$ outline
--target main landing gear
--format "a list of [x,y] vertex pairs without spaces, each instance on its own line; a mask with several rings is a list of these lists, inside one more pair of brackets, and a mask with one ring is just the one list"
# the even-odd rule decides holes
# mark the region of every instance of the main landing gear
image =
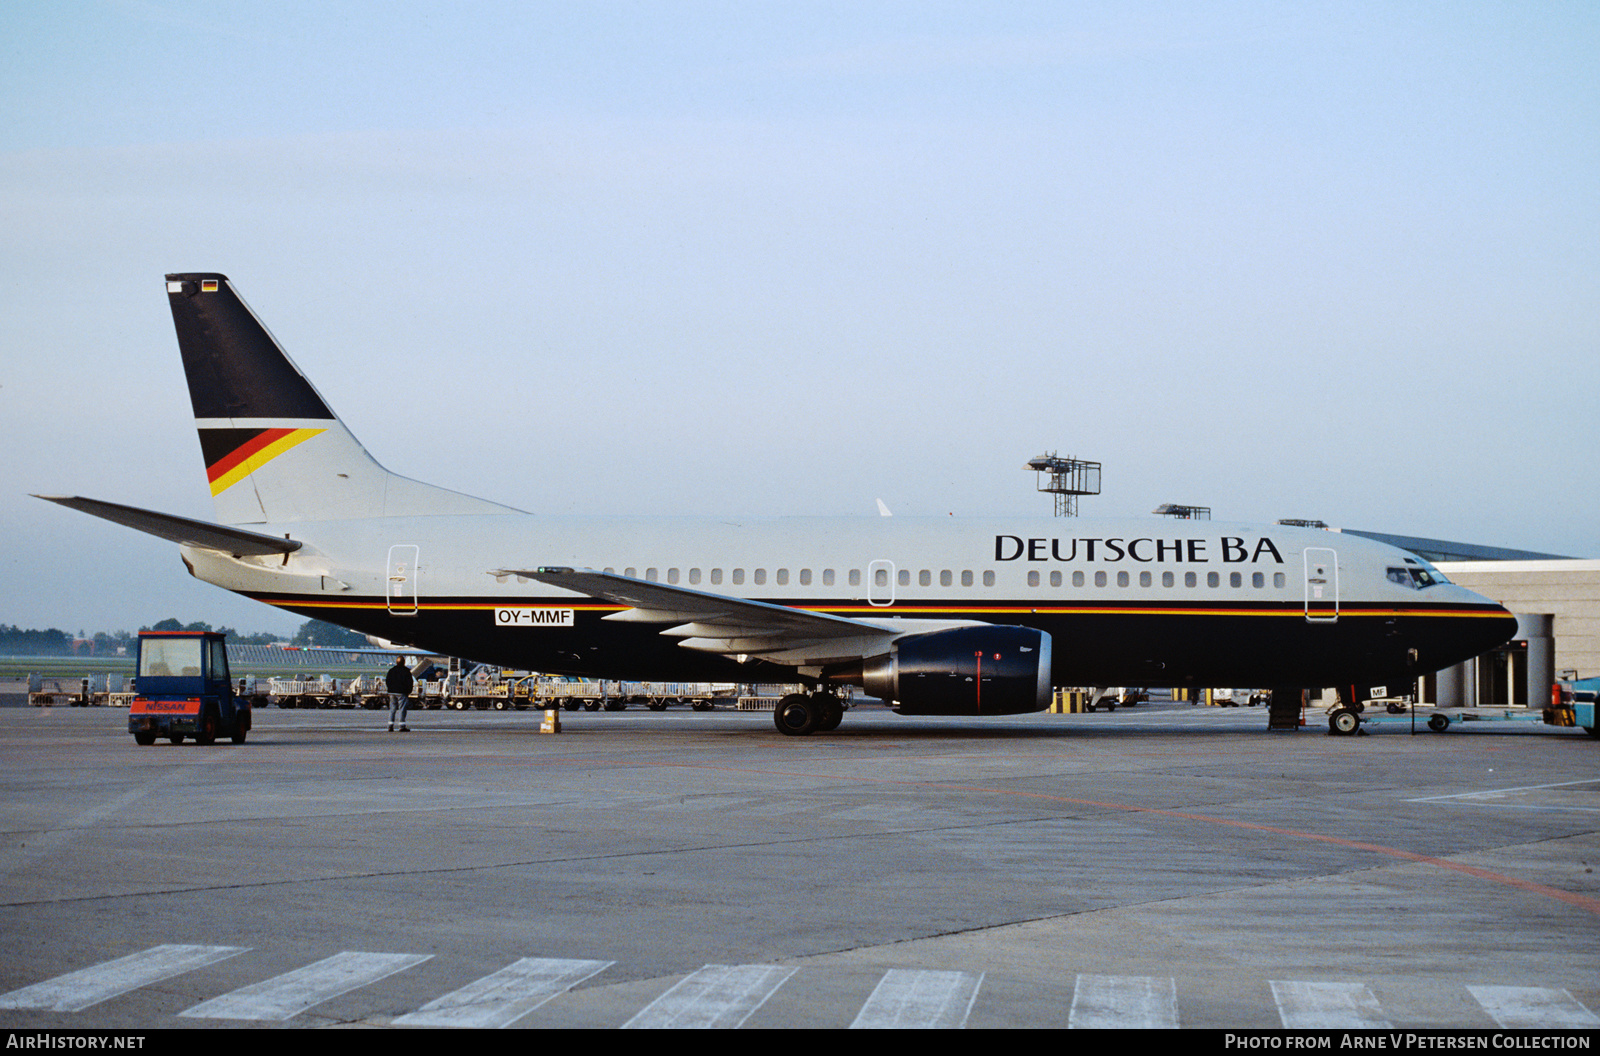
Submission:
[[828,691],[819,691],[809,694],[789,694],[779,700],[774,710],[775,725],[780,733],[790,736],[802,736],[817,732],[826,732],[837,728],[842,721],[844,710],[843,704],[839,697]]

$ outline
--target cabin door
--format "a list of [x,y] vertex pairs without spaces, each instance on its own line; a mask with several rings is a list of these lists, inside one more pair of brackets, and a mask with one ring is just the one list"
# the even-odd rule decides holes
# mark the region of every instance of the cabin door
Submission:
[[418,611],[418,572],[419,546],[410,544],[391,545],[388,552],[386,606],[391,615],[414,616]]
[[1304,553],[1305,619],[1309,622],[1333,623],[1337,621],[1339,614],[1339,571],[1336,551],[1328,548],[1305,548]]

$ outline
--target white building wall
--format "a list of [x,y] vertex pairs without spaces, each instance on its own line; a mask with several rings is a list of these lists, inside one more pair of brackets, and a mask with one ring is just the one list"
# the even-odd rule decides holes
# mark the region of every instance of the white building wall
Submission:
[[1556,673],[1576,669],[1580,678],[1600,675],[1600,559],[1565,560],[1442,562],[1436,566],[1452,581],[1503,604],[1514,613],[1552,614]]

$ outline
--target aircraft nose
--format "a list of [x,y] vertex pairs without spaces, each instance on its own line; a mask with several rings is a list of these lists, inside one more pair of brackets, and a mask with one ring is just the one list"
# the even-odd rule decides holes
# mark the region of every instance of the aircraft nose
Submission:
[[1479,594],[1463,589],[1471,603],[1481,607],[1485,614],[1475,621],[1477,625],[1471,637],[1473,651],[1466,656],[1476,656],[1499,647],[1514,638],[1518,629],[1518,619],[1505,606]]

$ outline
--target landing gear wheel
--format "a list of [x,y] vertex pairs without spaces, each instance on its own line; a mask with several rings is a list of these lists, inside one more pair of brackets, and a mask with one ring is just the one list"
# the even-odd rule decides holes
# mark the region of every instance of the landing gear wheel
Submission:
[[842,702],[836,697],[829,695],[820,696],[820,701],[822,708],[822,719],[818,727],[820,731],[827,732],[837,729],[841,723],[844,716],[844,708]]
[[1358,731],[1361,721],[1359,715],[1353,710],[1341,707],[1330,713],[1328,719],[1330,732],[1339,735],[1353,735]]
[[803,694],[789,694],[780,699],[774,710],[774,722],[780,733],[790,736],[801,736],[808,735],[822,728],[823,710],[815,699]]
[[1450,723],[1449,716],[1442,714],[1433,714],[1428,720],[1427,724],[1429,729],[1438,732],[1443,732],[1449,727]]

